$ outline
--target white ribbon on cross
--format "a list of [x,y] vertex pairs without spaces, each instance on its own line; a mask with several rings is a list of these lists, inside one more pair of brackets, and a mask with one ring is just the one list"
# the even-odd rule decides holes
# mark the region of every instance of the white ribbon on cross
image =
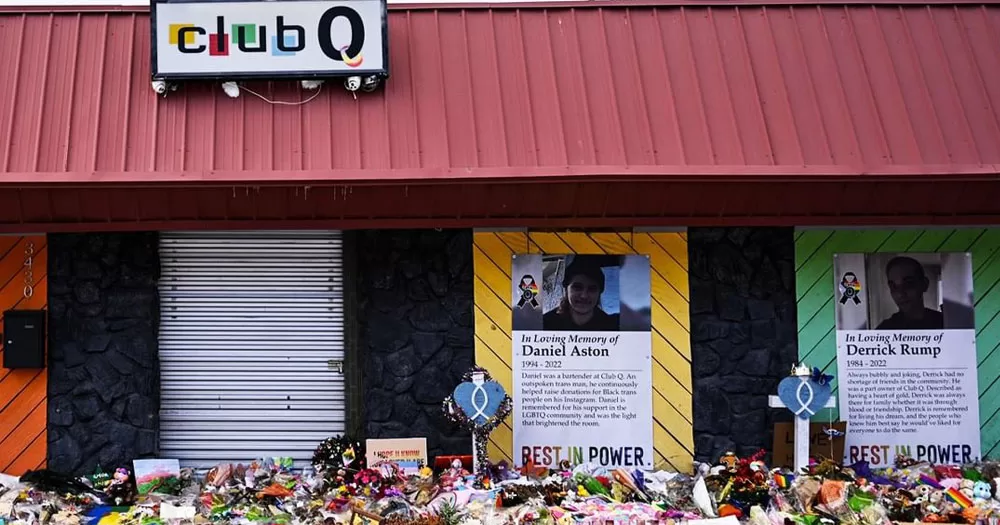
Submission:
[[[810,416],[815,415],[815,411],[809,408],[814,398],[814,391],[810,382],[808,379],[804,380],[800,379],[800,383],[796,390],[796,400],[800,405],[797,409],[793,410],[796,416],[800,415],[803,411],[807,412]],[[803,388],[806,392],[807,396],[803,401]]]
[[[488,395],[484,387],[485,379],[483,374],[474,374],[472,378],[472,382],[475,386],[471,396],[472,397],[471,402],[475,412],[469,419],[474,420],[481,416],[485,419],[489,419],[485,412],[489,402]],[[482,395],[482,405],[478,401],[480,392]]]

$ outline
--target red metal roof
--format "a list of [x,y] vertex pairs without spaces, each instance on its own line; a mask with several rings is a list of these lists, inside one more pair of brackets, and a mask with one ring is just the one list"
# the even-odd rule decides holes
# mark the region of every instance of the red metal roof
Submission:
[[[1000,154],[1000,7],[957,6],[851,7],[816,6],[497,8],[395,10],[390,13],[391,78],[383,92],[353,97],[338,85],[330,85],[312,102],[298,106],[271,105],[248,94],[230,100],[217,85],[186,84],[166,98],[156,97],[149,86],[149,25],[146,13],[106,12],[2,14],[0,22],[0,181],[4,183],[220,181],[366,181],[548,176],[637,177],[776,176],[886,174],[994,175]],[[289,81],[249,85],[270,98],[297,102],[311,95]]]
[[[390,11],[391,77],[384,91],[353,97],[338,85],[328,85],[314,101],[298,106],[272,105],[248,94],[230,100],[216,84],[187,84],[165,98],[155,96],[149,85],[149,22],[143,12],[0,12],[0,186],[0,232],[36,229],[237,226],[288,220],[300,226],[575,225],[838,223],[967,223],[1000,221],[1000,181],[1000,7],[988,5],[857,6],[805,5],[692,7],[594,4],[576,7],[413,8]],[[301,101],[312,95],[290,82],[247,84],[272,100]],[[162,183],[171,189],[121,189]],[[753,184],[764,179],[783,181],[783,186]]]

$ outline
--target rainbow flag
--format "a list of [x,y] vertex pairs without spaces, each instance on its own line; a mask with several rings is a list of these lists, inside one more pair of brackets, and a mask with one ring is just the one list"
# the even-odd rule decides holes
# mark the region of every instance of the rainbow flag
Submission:
[[950,488],[945,491],[946,496],[951,500],[957,504],[964,509],[970,508],[974,503],[959,490],[955,488]]
[[921,474],[918,481],[919,484],[926,485],[938,490],[943,489],[943,486],[935,479],[925,474]]
[[790,476],[779,473],[774,473],[774,481],[777,487],[783,489],[789,488],[794,478]]

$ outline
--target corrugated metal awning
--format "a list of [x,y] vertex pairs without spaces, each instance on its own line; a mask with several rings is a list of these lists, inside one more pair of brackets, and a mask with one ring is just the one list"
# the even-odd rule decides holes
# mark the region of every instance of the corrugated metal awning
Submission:
[[[757,5],[687,6],[593,3],[556,6],[410,7],[389,12],[392,75],[384,91],[354,97],[332,83],[313,101],[299,106],[271,105],[249,94],[230,100],[216,84],[186,84],[166,98],[155,96],[149,85],[149,20],[144,11],[0,13],[0,83],[0,185],[25,189],[1,197],[0,225],[201,219],[253,215],[257,220],[289,218],[299,212],[289,202],[307,195],[331,195],[309,219],[359,218],[544,218],[564,215],[563,208],[582,207],[580,215],[672,221],[694,216],[790,217],[813,211],[781,199],[764,209],[767,194],[817,182],[836,186],[821,191],[832,199],[841,193],[878,195],[869,185],[923,179],[931,189],[916,196],[942,199],[912,215],[964,214],[979,217],[1000,214],[998,203],[971,210],[957,200],[995,188],[1000,156],[1000,7],[993,5]],[[632,187],[698,195],[690,186],[712,182],[710,202],[678,201],[681,211],[639,199],[639,211],[609,211],[615,204],[574,203],[598,184],[598,198],[637,193]],[[557,213],[538,209],[513,213],[494,196],[520,192],[522,203],[555,193]],[[249,85],[268,98],[298,102],[312,95],[290,81]],[[440,199],[439,205],[411,201],[401,184],[431,184],[413,192],[460,192],[470,199]],[[154,185],[193,191],[198,197],[132,191],[116,205],[125,188]],[[895,204],[871,198],[874,208],[842,210],[849,215],[886,215]],[[744,202],[748,184],[770,180],[757,204]],[[258,186],[283,185],[278,201],[264,203]],[[79,188],[113,188],[83,197]],[[360,194],[376,196],[356,211]],[[797,189],[808,198],[821,190]],[[151,200],[133,214],[138,199]],[[38,185],[75,189],[27,189]],[[257,192],[252,203],[239,196]]]
[[[164,99],[150,89],[149,21],[146,13],[111,12],[0,14],[0,103],[0,183],[110,182],[367,181],[557,176],[578,171],[592,177],[708,175],[780,176],[953,173],[971,176],[996,173],[1000,153],[1000,6],[832,6],[592,7],[581,7],[424,9],[392,10],[389,21],[392,76],[384,91],[355,98],[338,85],[330,85],[312,102],[299,106],[271,105],[248,94],[230,100],[216,84],[188,84]],[[263,96],[297,102],[311,95],[291,82],[252,84]]]

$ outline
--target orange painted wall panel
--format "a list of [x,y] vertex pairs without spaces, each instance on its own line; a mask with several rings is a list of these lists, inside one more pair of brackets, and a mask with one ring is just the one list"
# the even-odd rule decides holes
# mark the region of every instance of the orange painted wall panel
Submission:
[[[47,370],[9,370],[0,366],[0,472],[17,475],[45,466],[47,449]],[[47,307],[47,244],[45,235],[11,236],[0,237],[0,311],[15,309],[38,309]],[[0,339],[0,363],[2,363],[3,347]]]

